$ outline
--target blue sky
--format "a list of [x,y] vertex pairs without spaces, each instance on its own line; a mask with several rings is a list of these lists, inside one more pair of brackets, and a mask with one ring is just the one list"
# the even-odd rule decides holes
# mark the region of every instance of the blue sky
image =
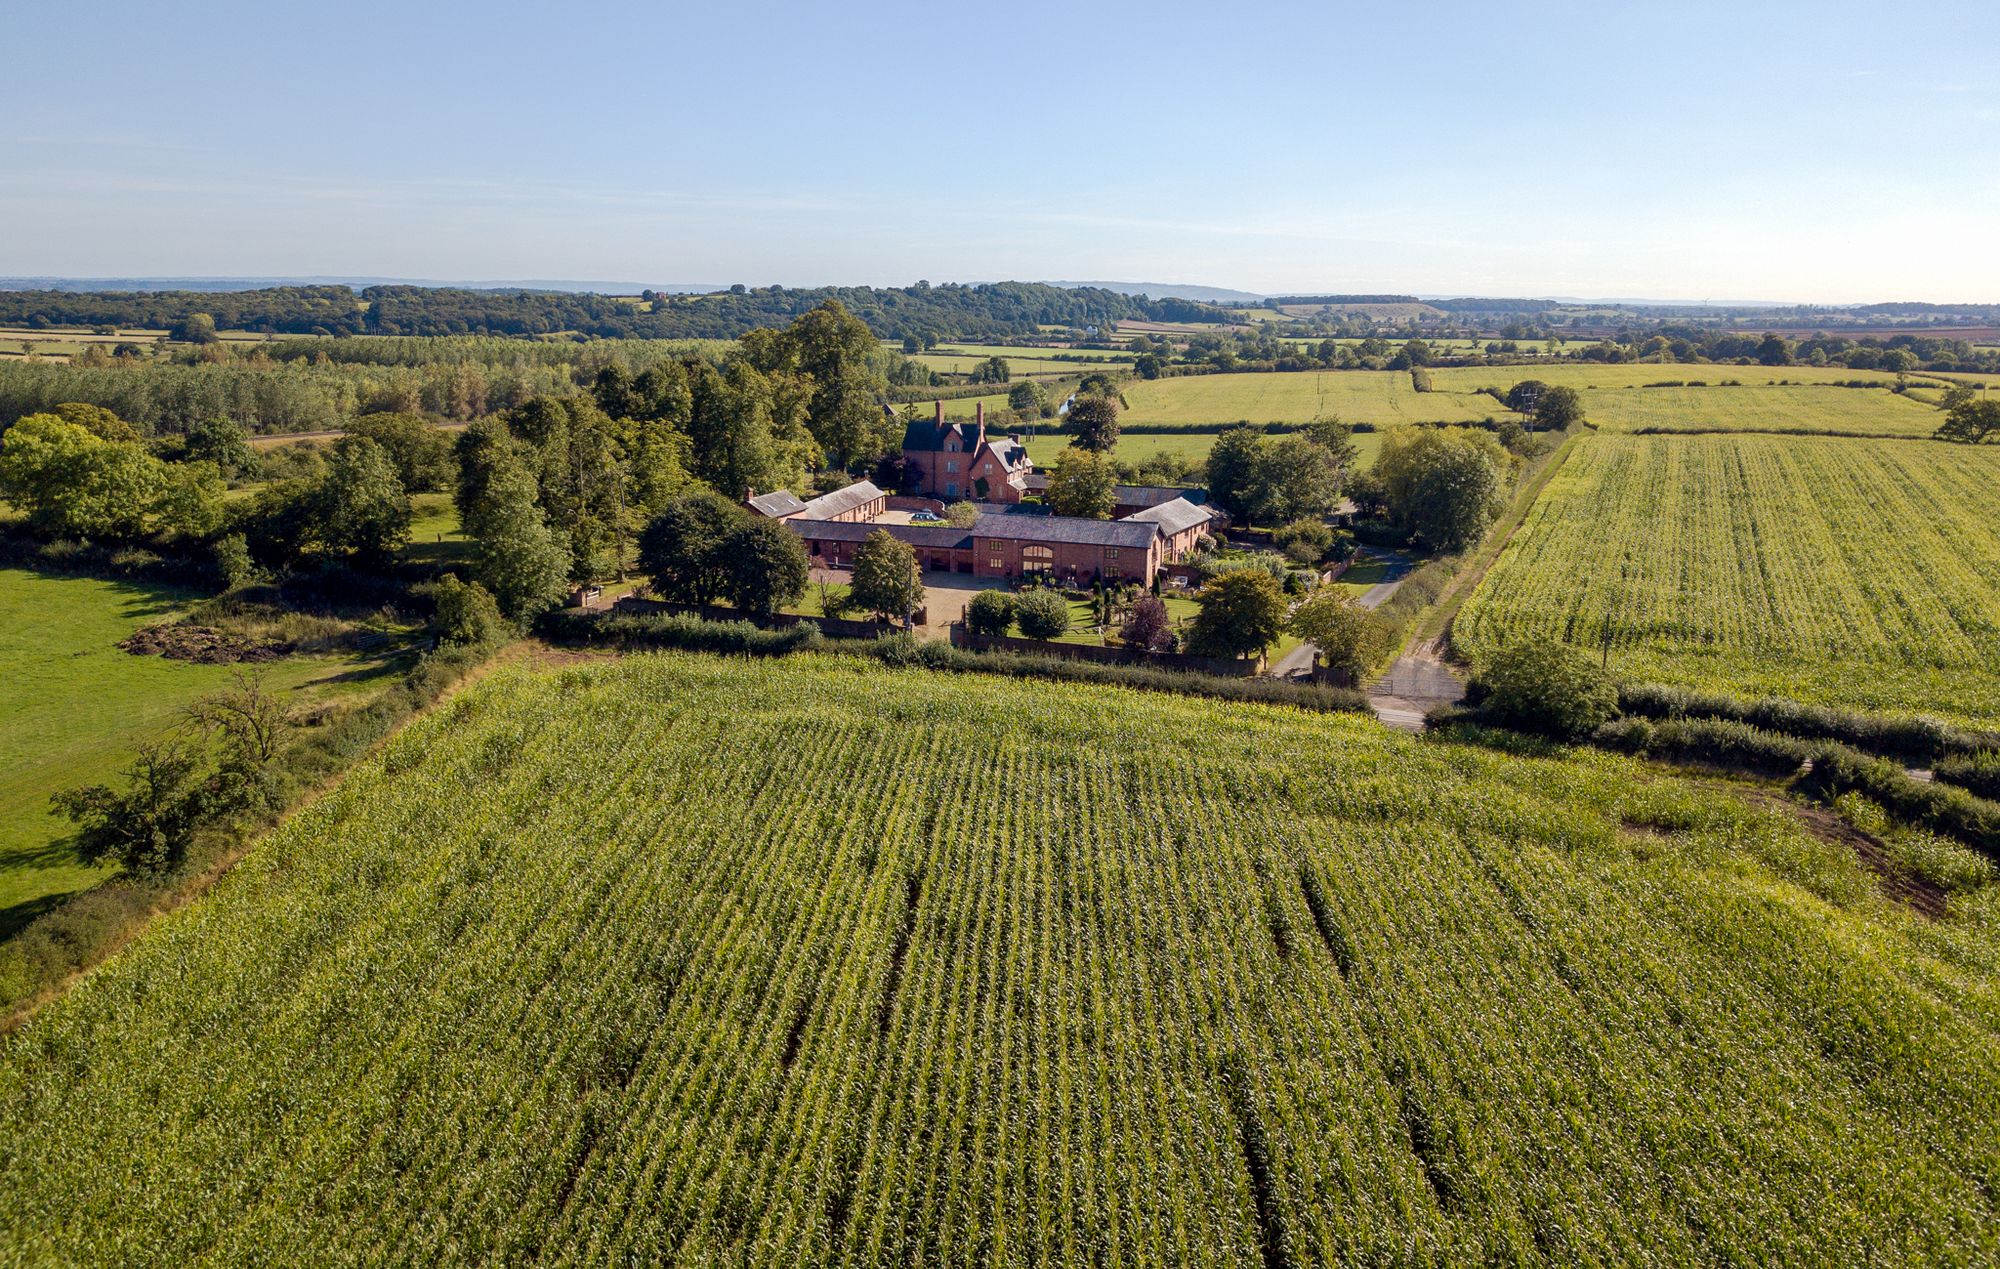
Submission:
[[0,132],[0,275],[344,275],[480,279],[556,278],[798,285],[1024,278],[1159,280],[1266,289],[1837,301],[1860,299],[2000,300],[2000,6],[1974,3],[1305,4],[707,5],[36,3],[6,4],[7,125]]

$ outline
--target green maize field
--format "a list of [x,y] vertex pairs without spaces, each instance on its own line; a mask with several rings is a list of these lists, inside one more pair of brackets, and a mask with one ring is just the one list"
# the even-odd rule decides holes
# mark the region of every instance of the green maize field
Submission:
[[1921,441],[1769,436],[1597,436],[1582,440],[1456,619],[1453,639],[1476,659],[1520,639],[1555,639],[1596,651],[1608,644],[1611,667],[1634,678],[1985,723],[2000,721],[2000,450]]
[[216,884],[0,1043],[0,1260],[20,1264],[751,1264],[755,1265],[1992,1264],[2000,1254],[2000,898],[1988,883],[1933,922],[1892,904],[1846,846],[1809,836],[1790,812],[1604,755],[1538,758],[1387,733],[1367,719],[911,670],[834,656],[765,663],[677,654],[493,676],[438,709],[277,830]]

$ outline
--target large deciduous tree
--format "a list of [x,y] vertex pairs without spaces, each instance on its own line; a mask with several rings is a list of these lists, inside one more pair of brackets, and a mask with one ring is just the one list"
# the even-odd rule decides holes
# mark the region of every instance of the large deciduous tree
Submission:
[[1071,446],[1081,449],[1101,453],[1111,450],[1116,444],[1120,429],[1118,401],[1107,395],[1077,395],[1070,407],[1065,426],[1071,434]]
[[1237,569],[1211,579],[1197,596],[1201,608],[1188,628],[1187,642],[1190,651],[1203,656],[1238,657],[1262,651],[1280,638],[1286,617],[1286,598],[1277,581],[1265,569]]
[[1505,478],[1511,458],[1490,434],[1459,428],[1395,428],[1387,434],[1374,470],[1380,479],[1389,513],[1401,526],[1435,548],[1448,551],[1460,550],[1475,542],[1500,511]]
[[1109,463],[1095,452],[1070,448],[1059,457],[1050,475],[1045,497],[1056,515],[1101,519],[1108,518],[1116,505],[1116,474]]
[[702,490],[674,499],[650,522],[639,537],[639,568],[651,578],[655,591],[670,601],[707,605],[728,594],[730,571],[725,548],[745,517],[741,509],[712,491]]
[[387,451],[371,439],[350,435],[335,443],[325,476],[311,488],[307,509],[307,542],[328,555],[352,555],[370,564],[382,564],[408,541],[412,507]]
[[564,539],[549,526],[537,500],[537,488],[533,476],[512,457],[504,458],[482,476],[480,495],[472,502],[462,527],[474,541],[473,576],[493,597],[502,612],[516,621],[526,621],[561,602],[566,590],[571,562]]
[[1358,681],[1381,650],[1384,641],[1380,624],[1373,614],[1336,588],[1326,586],[1298,605],[1289,618],[1288,627],[1294,634],[1314,645],[1322,662],[1330,668],[1345,673],[1351,682]]
[[778,520],[750,517],[723,543],[721,551],[728,573],[728,597],[738,609],[766,616],[797,600],[804,593],[810,570],[809,558],[800,537]]
[[143,535],[167,477],[165,466],[137,443],[106,440],[87,428],[51,414],[35,414],[18,420],[0,439],[0,495],[28,517],[30,524],[40,533],[123,539]]
[[886,619],[905,620],[923,603],[923,589],[921,574],[913,548],[884,531],[876,530],[857,549],[853,563],[852,600],[859,607]]
[[1585,416],[1581,396],[1574,388],[1559,385],[1544,388],[1539,394],[1533,411],[1537,426],[1546,430],[1558,431],[1565,430],[1582,422]]

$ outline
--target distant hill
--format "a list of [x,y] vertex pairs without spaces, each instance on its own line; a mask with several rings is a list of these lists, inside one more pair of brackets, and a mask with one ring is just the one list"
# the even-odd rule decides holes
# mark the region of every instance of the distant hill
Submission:
[[1074,281],[1052,280],[1044,284],[1067,289],[1096,289],[1157,300],[1164,299],[1181,299],[1215,304],[1259,302],[1265,297],[1260,294],[1225,288],[1196,285],[1146,282],[1092,281]]

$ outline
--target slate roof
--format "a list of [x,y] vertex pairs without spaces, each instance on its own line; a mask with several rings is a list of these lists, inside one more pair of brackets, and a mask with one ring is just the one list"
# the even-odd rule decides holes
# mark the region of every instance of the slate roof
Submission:
[[1155,507],[1182,498],[1197,505],[1206,501],[1206,491],[1194,488],[1117,485],[1114,489],[1114,499],[1117,504],[1123,506]]
[[884,492],[870,481],[862,480],[804,503],[802,507],[803,519],[828,519],[885,497]]
[[1018,467],[1029,462],[1029,457],[1024,447],[1009,437],[996,440],[989,438],[988,444],[1002,464],[1010,469]]
[[1181,497],[1150,507],[1126,517],[1124,522],[1149,522],[1158,524],[1163,532],[1170,536],[1207,523],[1213,514]]
[[1150,522],[1096,520],[1071,517],[1006,516],[983,516],[972,525],[971,533],[974,538],[998,539],[1023,542],[1076,544],[1143,549],[1152,543],[1160,527]]
[[811,541],[837,541],[864,542],[875,532],[886,531],[899,540],[911,545],[935,549],[971,549],[972,543],[970,531],[946,525],[885,524],[794,519],[783,522],[801,537]]
[[974,423],[948,423],[941,429],[933,418],[910,422],[907,426],[902,446],[903,450],[942,452],[948,438],[957,435],[960,450],[970,453],[975,450],[980,428]]
[[748,505],[759,514],[773,518],[780,518],[795,514],[805,509],[807,505],[787,490],[779,490],[748,498]]

